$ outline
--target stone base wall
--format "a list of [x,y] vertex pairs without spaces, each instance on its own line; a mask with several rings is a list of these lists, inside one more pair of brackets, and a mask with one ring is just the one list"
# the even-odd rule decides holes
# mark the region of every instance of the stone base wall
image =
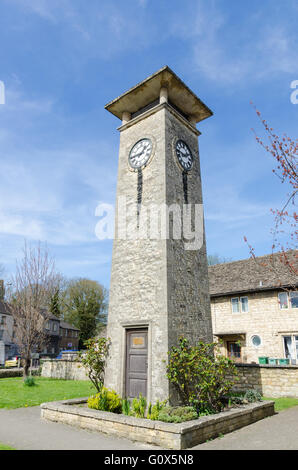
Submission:
[[239,379],[234,389],[238,391],[243,391],[249,389],[253,389],[259,391],[264,396],[275,398],[280,397],[298,397],[298,366],[283,366],[247,364],[236,364],[238,373]]
[[80,363],[79,361],[71,360],[56,359],[52,360],[48,359],[43,361],[41,375],[43,377],[70,380],[89,380],[84,367]]
[[41,418],[79,427],[85,429],[106,433],[113,436],[122,437],[136,441],[152,444],[171,449],[187,449],[207,440],[235,430],[274,414],[274,401],[254,403],[229,410],[215,415],[205,416],[195,420],[177,424],[138,418],[76,406],[86,402],[85,398],[41,404]]

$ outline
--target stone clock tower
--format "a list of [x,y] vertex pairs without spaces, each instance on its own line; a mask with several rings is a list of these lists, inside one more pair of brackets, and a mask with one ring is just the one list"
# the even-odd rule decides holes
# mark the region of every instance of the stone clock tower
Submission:
[[[113,389],[123,397],[135,397],[140,393],[153,403],[173,395],[166,376],[166,365],[167,353],[173,345],[177,345],[179,336],[184,335],[193,343],[199,340],[212,342],[212,334],[204,224],[202,214],[202,195],[198,146],[199,132],[196,128],[196,123],[212,115],[208,107],[166,66],[104,107],[121,120],[116,211],[107,335],[111,338],[111,348],[106,371],[105,386]],[[184,230],[187,224],[183,214],[188,214],[191,219],[188,232]]]

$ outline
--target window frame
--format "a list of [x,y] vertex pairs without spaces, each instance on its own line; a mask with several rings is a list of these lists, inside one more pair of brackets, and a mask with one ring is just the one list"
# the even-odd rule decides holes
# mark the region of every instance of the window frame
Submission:
[[[232,297],[231,299],[231,306],[232,314],[239,313],[249,313],[249,301],[248,296],[241,296],[239,297]],[[237,299],[238,303],[238,310],[237,312],[233,311],[233,303],[232,301],[234,300]],[[247,299],[247,309],[245,312],[242,308],[242,299]]]
[[[298,291],[280,291],[282,292],[278,292],[278,299],[279,309],[282,310],[294,309],[298,308],[298,306],[296,306],[296,307],[292,305],[291,296],[291,294],[296,293],[296,296],[298,296]],[[285,295],[287,300],[287,306],[285,307],[281,307],[280,296],[281,295]]]
[[[258,334],[253,334],[251,337],[251,345],[255,348],[259,348],[262,344],[262,337]],[[253,342],[253,339],[257,337],[258,339],[259,337],[260,343],[259,345],[255,345]]]
[[[289,297],[287,292],[278,292],[278,299],[279,309],[282,310],[288,310],[289,308]],[[280,300],[280,295],[285,295],[287,300],[287,306],[285,307],[280,306],[282,305],[282,304]]]
[[298,292],[296,291],[292,291],[288,292],[288,299],[290,307],[290,308],[295,309],[293,308],[298,308],[298,304],[297,306],[294,306],[292,305],[291,294],[297,294],[294,296],[298,297]]

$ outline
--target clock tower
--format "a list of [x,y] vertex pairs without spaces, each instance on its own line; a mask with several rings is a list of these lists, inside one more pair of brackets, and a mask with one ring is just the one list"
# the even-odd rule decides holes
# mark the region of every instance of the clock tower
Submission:
[[179,335],[184,335],[193,344],[199,340],[212,342],[212,332],[208,280],[208,272],[202,204],[202,194],[198,145],[199,132],[195,124],[212,115],[210,110],[180,79],[167,65],[105,106],[106,109],[121,120],[117,195],[107,335],[112,340],[106,369],[105,386],[113,389],[123,397],[133,398],[141,393],[152,403],[169,398],[174,402],[174,395],[166,376],[166,366],[167,354],[171,347],[178,344]]

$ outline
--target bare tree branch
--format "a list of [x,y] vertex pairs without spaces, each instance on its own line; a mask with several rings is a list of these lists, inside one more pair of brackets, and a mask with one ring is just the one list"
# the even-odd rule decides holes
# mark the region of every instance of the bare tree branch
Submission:
[[27,376],[30,364],[31,353],[41,351],[47,343],[48,339],[45,330],[45,324],[48,320],[48,308],[51,297],[57,288],[58,276],[56,272],[54,260],[50,258],[49,254],[46,247],[43,248],[40,243],[35,248],[24,243],[23,256],[21,260],[16,262],[16,272],[11,281],[10,300],[11,312],[14,318],[14,325],[15,341],[19,348],[24,364],[24,376]]

